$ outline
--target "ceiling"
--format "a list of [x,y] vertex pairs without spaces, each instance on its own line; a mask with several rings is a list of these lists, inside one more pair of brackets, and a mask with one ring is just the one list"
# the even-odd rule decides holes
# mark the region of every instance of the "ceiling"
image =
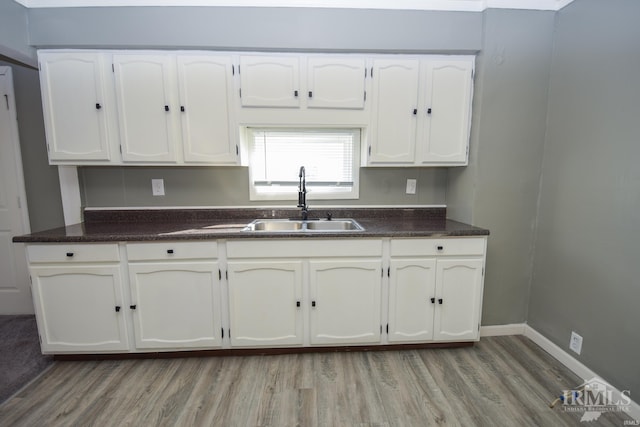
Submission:
[[559,10],[574,0],[13,0],[28,8],[98,7],[162,6],[216,6],[239,7],[299,7],[370,9],[424,10],[441,11],[466,11],[479,12],[489,8],[547,10]]

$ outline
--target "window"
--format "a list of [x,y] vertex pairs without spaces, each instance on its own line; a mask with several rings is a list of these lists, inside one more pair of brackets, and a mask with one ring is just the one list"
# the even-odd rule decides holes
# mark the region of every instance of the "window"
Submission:
[[360,129],[289,129],[247,128],[250,155],[249,163],[250,185],[250,200],[297,200],[300,167],[305,166],[307,195],[308,200],[321,199],[358,199],[358,166],[360,138]]

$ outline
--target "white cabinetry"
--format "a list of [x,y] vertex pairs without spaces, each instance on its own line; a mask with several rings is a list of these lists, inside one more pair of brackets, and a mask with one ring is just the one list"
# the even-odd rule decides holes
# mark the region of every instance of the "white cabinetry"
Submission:
[[38,53],[44,118],[49,160],[51,164],[99,164],[108,163],[114,159],[119,145],[116,117],[117,117],[112,76],[110,54],[84,51],[58,53],[41,51]]
[[380,58],[374,60],[372,71],[373,99],[370,142],[364,157],[364,164],[370,166],[454,166],[467,164],[473,82],[474,56],[434,56],[394,59]]
[[78,245],[69,244],[51,245],[27,245],[35,309],[43,353],[91,352],[95,353],[121,351],[127,351],[129,347],[124,306],[123,283],[119,260],[118,244],[88,244]]
[[131,296],[129,308],[133,314],[136,348],[146,349],[205,348],[220,347],[222,342],[221,317],[220,274],[217,261],[217,244],[213,242],[164,242],[160,243],[132,243],[127,245]]
[[389,342],[416,342],[425,340],[452,341],[477,340],[479,336],[483,282],[484,257],[486,242],[485,238],[453,238],[449,239],[395,239],[391,241],[391,258],[389,279]]
[[306,92],[308,108],[355,109],[363,109],[365,105],[365,87],[366,67],[365,58],[334,57],[321,55],[307,58],[307,88]]
[[300,106],[299,69],[299,56],[263,56],[241,55],[239,62],[240,83],[241,87],[240,97],[242,107],[296,107]]

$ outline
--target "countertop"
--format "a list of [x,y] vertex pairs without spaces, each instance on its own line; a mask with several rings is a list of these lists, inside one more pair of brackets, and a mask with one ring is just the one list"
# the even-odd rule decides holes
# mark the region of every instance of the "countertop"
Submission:
[[[377,208],[329,209],[334,219],[353,218],[363,227],[365,231],[317,232],[258,232],[242,231],[245,226],[255,219],[276,218],[300,218],[300,211],[295,209],[186,209],[84,210],[84,222],[72,225],[14,237],[13,242],[38,243],[148,241],[179,240],[203,240],[253,238],[342,238],[365,237],[436,237],[489,235],[489,230],[446,219],[446,208]],[[309,211],[309,218],[326,218],[327,209]]]

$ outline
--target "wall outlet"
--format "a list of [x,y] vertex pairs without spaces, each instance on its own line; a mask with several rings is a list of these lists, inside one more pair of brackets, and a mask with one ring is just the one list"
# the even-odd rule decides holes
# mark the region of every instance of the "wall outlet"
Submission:
[[583,340],[582,336],[572,331],[570,341],[569,348],[576,353],[580,355],[581,351]]
[[163,179],[153,179],[151,180],[152,188],[152,192],[153,196],[165,196],[164,181]]
[[406,188],[406,194],[415,194],[416,192],[417,180],[415,179],[407,179]]

